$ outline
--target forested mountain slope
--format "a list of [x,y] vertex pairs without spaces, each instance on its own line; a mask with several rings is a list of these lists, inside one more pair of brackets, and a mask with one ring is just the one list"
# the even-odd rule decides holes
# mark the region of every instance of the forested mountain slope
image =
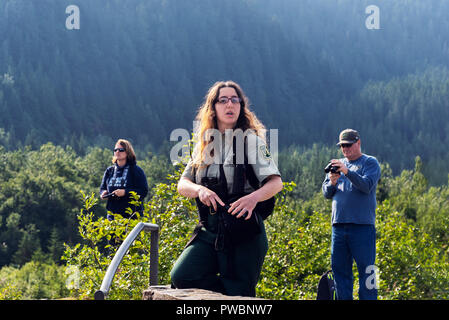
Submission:
[[[445,13],[449,12],[449,3],[441,0],[412,2],[408,1],[240,0],[221,1],[203,0],[182,1],[178,0],[98,0],[56,1],[5,0],[0,3],[0,125],[7,133],[2,143],[10,148],[20,145],[38,146],[49,141],[71,145],[77,150],[83,150],[90,145],[109,146],[118,136],[130,139],[139,147],[148,146],[155,149],[177,128],[191,129],[195,112],[210,85],[217,80],[233,79],[243,86],[251,100],[253,108],[268,128],[279,129],[280,149],[293,145],[310,147],[313,143],[334,144],[339,131],[345,127],[355,127],[361,132],[367,151],[390,163],[395,171],[413,165],[415,155],[421,155],[425,164],[443,168],[449,155],[441,146],[447,145],[448,119],[447,67],[449,60],[449,21]],[[71,15],[65,11],[70,4],[79,7],[80,29],[67,30],[66,19]],[[379,9],[380,29],[368,30],[365,24],[370,15],[365,9],[374,3]],[[396,155],[399,145],[401,156]]]

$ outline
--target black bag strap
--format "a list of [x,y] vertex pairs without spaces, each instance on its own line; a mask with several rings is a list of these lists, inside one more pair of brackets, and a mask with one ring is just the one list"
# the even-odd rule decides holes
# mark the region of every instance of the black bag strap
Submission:
[[[237,156],[236,147],[236,137],[233,137],[233,157],[234,175],[233,184],[232,195],[240,195],[244,193],[244,188],[246,180],[245,164],[246,162],[243,164],[238,164],[236,160]],[[245,151],[245,160],[246,158],[246,149]],[[246,136],[245,138],[245,146],[246,144]]]
[[[247,138],[245,135],[244,146],[244,164],[242,165],[236,163],[236,140],[233,141],[234,161],[235,170],[234,171],[234,182],[235,192],[233,188],[233,195],[237,190],[241,192],[238,194],[244,194],[244,187],[246,180],[255,191],[260,188],[262,184],[257,177],[251,164],[249,164],[248,157],[248,151]],[[275,198],[274,196],[266,200],[258,203],[256,207],[259,214],[263,220],[267,219],[272,213],[274,209],[275,203]]]
[[248,157],[248,151],[247,138],[245,135],[244,142],[244,164],[238,164],[236,160],[237,156],[236,147],[236,137],[233,137],[233,153],[234,175],[234,181],[232,194],[244,194],[244,187],[246,180],[254,190],[260,189],[260,183],[256,175],[255,175],[253,167],[249,164]]

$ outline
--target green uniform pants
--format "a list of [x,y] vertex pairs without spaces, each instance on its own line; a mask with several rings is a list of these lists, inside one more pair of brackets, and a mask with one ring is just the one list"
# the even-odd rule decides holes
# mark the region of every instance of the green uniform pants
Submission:
[[[172,283],[176,288],[196,288],[209,290],[233,296],[237,295],[244,296],[255,296],[255,288],[259,279],[264,259],[268,249],[268,242],[263,222],[261,218],[261,233],[248,242],[235,246],[232,253],[215,250],[214,242],[210,232],[205,230],[200,231],[196,238],[182,253],[176,262],[170,274]],[[232,273],[229,273],[229,263],[232,263],[231,267]]]

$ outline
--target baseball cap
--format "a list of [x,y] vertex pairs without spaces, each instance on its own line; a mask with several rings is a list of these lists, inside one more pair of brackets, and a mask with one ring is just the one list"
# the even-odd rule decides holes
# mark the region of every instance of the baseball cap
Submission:
[[350,129],[346,129],[342,131],[339,136],[339,142],[336,144],[339,146],[342,144],[352,144],[356,142],[360,139],[360,135],[359,134],[356,130]]

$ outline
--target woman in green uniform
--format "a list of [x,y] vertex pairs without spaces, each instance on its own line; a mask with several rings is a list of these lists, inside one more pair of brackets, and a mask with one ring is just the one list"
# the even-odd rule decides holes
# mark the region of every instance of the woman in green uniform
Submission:
[[[209,90],[196,118],[199,124],[195,132],[197,140],[192,157],[185,169],[178,184],[178,192],[185,197],[196,199],[199,208],[200,222],[196,228],[191,239],[171,270],[172,285],[177,288],[198,288],[220,292],[227,295],[255,296],[255,289],[268,248],[268,244],[262,217],[266,218],[262,204],[270,201],[283,187],[279,171],[268,150],[265,139],[265,128],[249,108],[249,101],[238,84],[231,81],[215,83]],[[237,223],[245,222],[245,226],[239,229],[227,230],[230,219],[242,219]],[[253,227],[246,229],[246,221],[257,229]]]

